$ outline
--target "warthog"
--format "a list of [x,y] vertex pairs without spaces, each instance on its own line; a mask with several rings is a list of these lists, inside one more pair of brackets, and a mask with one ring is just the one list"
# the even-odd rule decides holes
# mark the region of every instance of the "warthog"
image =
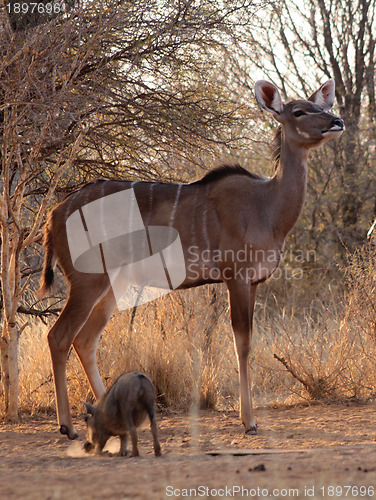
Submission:
[[87,411],[85,418],[87,425],[87,439],[84,445],[85,452],[91,452],[95,447],[95,453],[100,454],[110,436],[119,436],[121,441],[119,456],[127,456],[127,437],[129,432],[132,443],[132,457],[139,456],[138,445],[137,427],[143,423],[147,415],[149,416],[153,438],[155,456],[161,455],[156,419],[155,396],[153,385],[151,381],[145,374],[137,372],[122,374],[95,405],[85,404]]

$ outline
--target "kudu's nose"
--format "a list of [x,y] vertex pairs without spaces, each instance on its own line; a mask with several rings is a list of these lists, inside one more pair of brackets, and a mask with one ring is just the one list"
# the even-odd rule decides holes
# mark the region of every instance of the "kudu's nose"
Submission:
[[344,129],[344,124],[343,120],[339,118],[335,118],[332,123],[332,127],[335,127],[336,126],[342,129]]

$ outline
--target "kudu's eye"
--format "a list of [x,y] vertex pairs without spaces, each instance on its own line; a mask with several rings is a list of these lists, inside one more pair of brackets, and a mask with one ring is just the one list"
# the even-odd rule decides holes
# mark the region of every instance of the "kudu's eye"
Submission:
[[299,117],[304,115],[307,114],[303,111],[301,110],[297,110],[293,112],[293,113],[295,117]]

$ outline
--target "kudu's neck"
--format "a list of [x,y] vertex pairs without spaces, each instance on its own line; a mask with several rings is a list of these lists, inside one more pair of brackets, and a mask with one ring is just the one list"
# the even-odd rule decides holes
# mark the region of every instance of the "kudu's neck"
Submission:
[[273,200],[272,204],[273,208],[272,222],[274,234],[284,239],[288,232],[292,229],[300,215],[303,207],[306,193],[307,177],[307,160],[309,149],[290,142],[286,137],[285,131],[282,128],[280,161],[275,174],[271,181],[273,186]]

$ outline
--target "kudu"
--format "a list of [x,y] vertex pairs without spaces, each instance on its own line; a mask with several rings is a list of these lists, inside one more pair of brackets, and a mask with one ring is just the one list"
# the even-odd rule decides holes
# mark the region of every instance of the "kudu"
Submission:
[[308,100],[295,100],[283,105],[278,88],[266,81],[256,81],[255,94],[259,105],[271,114],[280,124],[276,137],[274,157],[276,164],[275,174],[272,178],[259,177],[238,166],[224,166],[213,170],[198,181],[183,185],[174,184],[104,180],[92,182],[69,196],[51,212],[45,227],[45,239],[46,255],[40,292],[44,293],[53,285],[53,265],[57,262],[69,283],[69,296],[63,311],[47,336],[52,358],[60,432],[72,439],[78,437],[71,418],[67,389],[66,366],[68,353],[73,343],[96,398],[106,393],[96,363],[97,343],[116,305],[108,275],[78,272],[73,265],[67,241],[66,221],[70,215],[92,201],[133,187],[145,226],[173,226],[180,235],[186,266],[186,278],[179,288],[188,288],[208,283],[225,282],[228,287],[235,344],[238,357],[240,385],[240,415],[246,434],[257,434],[257,427],[252,406],[248,362],[252,332],[252,322],[257,285],[269,278],[278,265],[285,239],[300,215],[305,198],[307,178],[307,159],[309,150],[330,139],[339,137],[344,129],[344,121],[327,112],[334,103],[335,83],[332,79],[323,84]]

